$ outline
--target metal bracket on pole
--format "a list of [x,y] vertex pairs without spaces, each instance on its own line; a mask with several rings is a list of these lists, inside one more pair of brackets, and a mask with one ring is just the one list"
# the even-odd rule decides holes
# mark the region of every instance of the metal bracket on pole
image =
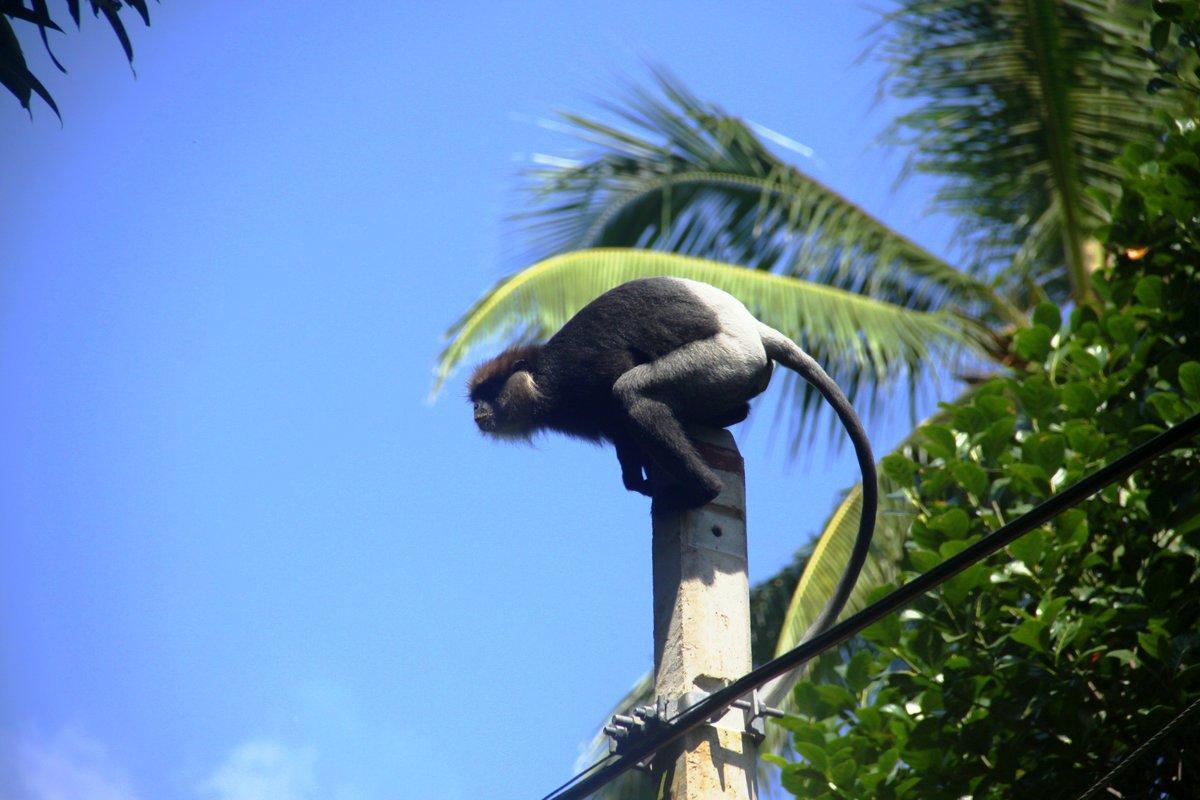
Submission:
[[749,699],[744,698],[734,701],[733,707],[743,710],[745,718],[745,732],[754,739],[756,743],[761,743],[765,737],[765,721],[766,717],[777,718],[785,717],[785,713],[780,709],[768,706],[763,703],[759,689],[753,689]]
[[[628,715],[616,714],[604,729],[609,738],[610,752],[621,753],[627,750],[635,740],[650,731],[659,729],[675,718],[707,697],[711,693],[695,690],[673,700],[658,699],[654,705],[635,706]],[[758,745],[765,737],[765,721],[767,717],[780,718],[786,715],[782,710],[764,705],[758,689],[751,692],[749,697],[733,701],[731,708],[719,713],[708,720],[710,727],[744,733]],[[731,719],[733,708],[741,711],[741,720]],[[637,768],[645,770],[650,766],[648,761],[637,764]]]
[[[626,751],[634,741],[650,731],[659,729],[665,726],[669,716],[667,712],[668,708],[666,701],[660,699],[653,705],[643,705],[634,707],[628,715],[617,714],[612,717],[610,724],[604,727],[604,733],[608,735],[610,752],[620,754]],[[636,765],[637,770],[649,771],[649,759]]]

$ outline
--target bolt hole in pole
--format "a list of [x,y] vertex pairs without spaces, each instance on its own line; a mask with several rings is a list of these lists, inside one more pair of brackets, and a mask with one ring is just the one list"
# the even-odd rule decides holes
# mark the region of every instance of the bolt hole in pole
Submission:
[[718,526],[714,525],[711,529],[713,536],[718,537],[722,537],[723,533],[722,529]]

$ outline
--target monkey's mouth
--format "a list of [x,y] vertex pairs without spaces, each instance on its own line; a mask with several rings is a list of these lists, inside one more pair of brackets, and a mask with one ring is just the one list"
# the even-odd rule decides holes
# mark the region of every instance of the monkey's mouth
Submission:
[[481,432],[486,433],[495,433],[498,427],[494,415],[488,414],[476,414],[475,421]]

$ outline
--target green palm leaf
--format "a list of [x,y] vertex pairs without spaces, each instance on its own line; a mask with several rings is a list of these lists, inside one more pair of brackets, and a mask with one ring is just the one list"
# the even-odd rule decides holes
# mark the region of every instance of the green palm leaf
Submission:
[[[979,345],[978,330],[951,313],[911,310],[849,291],[794,278],[745,269],[698,258],[646,250],[595,249],[554,256],[504,280],[476,303],[447,333],[450,339],[438,362],[435,393],[455,367],[482,343],[502,337],[528,341],[545,339],[600,293],[631,279],[654,276],[686,277],[710,283],[740,298],[757,317],[796,340],[825,365],[830,374],[842,382],[852,400],[862,387],[880,388],[943,359],[954,352]],[[800,417],[821,413],[822,406],[804,394]]]
[[918,109],[901,117],[892,131],[893,139],[915,148],[910,167],[949,178],[935,198],[938,205],[961,216],[961,234],[975,241],[983,266],[999,270],[1005,286],[1016,296],[1044,289],[1056,302],[1088,295],[1087,241],[1102,220],[1097,196],[1114,196],[1117,187],[1114,160],[1130,142],[1152,140],[1160,128],[1153,111],[1176,101],[1144,92],[1154,66],[1133,50],[1145,40],[1150,4],[1081,0],[907,0],[881,24],[880,52],[890,64],[890,93],[922,101]]
[[634,246],[700,256],[788,274],[863,293],[906,307],[927,310],[952,302],[959,309],[996,313],[1009,323],[1021,323],[1019,314],[990,288],[902,236],[835,191],[777,158],[744,122],[696,98],[671,77],[659,71],[656,91],[632,88],[622,104],[608,107],[626,126],[617,127],[577,114],[562,114],[567,129],[593,149],[582,159],[542,158],[543,164],[527,173],[536,208],[523,214],[535,259],[580,248]]

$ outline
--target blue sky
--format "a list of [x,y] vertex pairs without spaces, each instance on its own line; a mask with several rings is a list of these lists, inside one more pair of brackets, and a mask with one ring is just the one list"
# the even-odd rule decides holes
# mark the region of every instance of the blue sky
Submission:
[[[918,180],[891,191],[904,154],[870,147],[896,106],[875,102],[879,65],[854,66],[875,13],[850,3],[360,3],[328,5],[171,1],[152,6],[153,28],[133,24],[136,80],[109,31],[95,19],[55,42],[70,76],[53,74],[34,37],[25,36],[30,58],[63,108],[63,126],[40,104],[31,120],[11,101],[0,102],[0,472],[0,796],[20,800],[84,797],[112,800],[263,800],[539,797],[563,779],[605,711],[651,663],[648,503],[623,491],[612,452],[551,438],[530,449],[481,440],[456,382],[434,405],[425,402],[443,330],[507,269],[505,214],[518,209],[514,173],[533,153],[571,154],[576,143],[536,123],[555,109],[587,109],[624,75],[645,76],[647,61],[667,66],[699,95],[813,148],[817,158],[789,157],[930,248],[946,250],[947,220],[923,215],[931,186]],[[821,444],[791,465],[765,414],[737,433],[749,464],[751,579],[772,575],[813,533],[856,473],[848,450],[829,455]],[[906,429],[906,406],[870,426],[881,451]]]

